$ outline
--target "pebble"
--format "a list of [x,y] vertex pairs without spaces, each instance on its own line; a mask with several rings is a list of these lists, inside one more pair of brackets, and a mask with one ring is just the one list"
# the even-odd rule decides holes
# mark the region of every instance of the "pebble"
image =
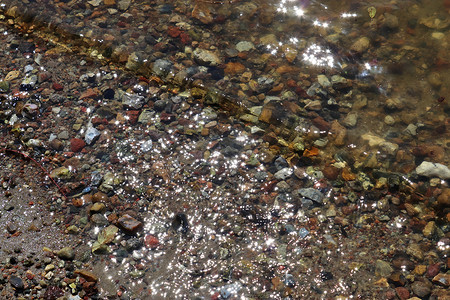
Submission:
[[375,264],[375,274],[378,276],[385,277],[389,277],[392,273],[394,271],[392,267],[391,267],[389,263],[382,260],[377,260]]
[[421,298],[423,298],[427,296],[431,293],[431,283],[427,281],[427,283],[423,281],[416,281],[412,283],[411,288],[414,294]]
[[322,75],[318,75],[317,78],[320,85],[325,88],[331,87],[331,83],[328,78],[324,75],[320,74]]
[[72,176],[72,174],[68,168],[64,167],[60,167],[53,169],[50,173],[50,177],[60,179],[70,179]]
[[100,131],[95,128],[91,126],[90,125],[86,131],[85,136],[85,140],[86,144],[91,145],[100,135]]
[[426,161],[423,161],[415,170],[418,175],[429,177],[438,177],[442,179],[450,179],[450,169],[446,166],[439,163],[434,163]]
[[56,254],[60,259],[67,260],[73,260],[75,257],[75,253],[72,247],[65,247],[56,252]]
[[217,54],[211,51],[199,48],[198,48],[194,50],[193,54],[194,58],[200,65],[211,66],[216,66],[221,64],[222,62],[220,58],[219,58]]
[[291,168],[283,168],[275,173],[274,176],[277,180],[284,180],[288,178],[292,175],[293,171]]
[[302,188],[298,190],[298,193],[303,197],[311,200],[319,204],[322,204],[324,196],[323,193],[318,190],[314,188]]
[[352,44],[350,48],[351,50],[359,53],[363,53],[366,52],[370,45],[370,42],[368,38],[366,37],[362,37]]
[[118,219],[118,224],[126,233],[131,234],[135,234],[142,228],[143,224],[139,221],[127,214],[126,214]]
[[255,48],[253,44],[253,43],[246,41],[242,41],[236,44],[236,50],[240,51],[238,52],[243,52],[253,50]]
[[11,275],[9,279],[9,281],[12,287],[18,290],[22,290],[24,289],[24,285],[23,280],[19,277],[12,275]]
[[139,109],[144,105],[145,97],[137,94],[125,93],[124,93],[122,97],[122,103],[126,108]]

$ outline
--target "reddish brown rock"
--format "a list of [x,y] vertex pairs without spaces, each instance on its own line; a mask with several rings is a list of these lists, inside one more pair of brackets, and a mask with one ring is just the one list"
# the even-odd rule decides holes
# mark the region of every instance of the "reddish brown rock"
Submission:
[[129,123],[133,125],[135,125],[137,123],[140,112],[141,111],[135,110],[129,110],[131,111],[127,111],[126,114],[128,118]]
[[139,221],[127,214],[124,215],[118,219],[118,224],[121,229],[125,232],[129,234],[135,234],[142,228],[143,224]]
[[396,288],[395,289],[396,293],[398,297],[402,300],[405,300],[409,298],[410,294],[408,290],[406,288],[402,287],[398,287]]
[[329,123],[322,118],[322,117],[319,116],[315,118],[312,121],[313,124],[322,131],[329,131],[331,127]]
[[93,89],[89,88],[81,94],[79,98],[80,100],[88,98],[94,99],[101,93],[97,90],[99,89]]
[[444,207],[450,207],[450,188],[445,188],[438,197],[437,200],[440,205]]
[[52,87],[55,91],[59,91],[63,90],[64,87],[60,84],[56,82],[55,81],[52,85]]
[[326,166],[322,171],[325,177],[330,180],[336,180],[340,173],[340,169],[337,168],[332,166]]
[[81,276],[82,277],[87,281],[90,282],[96,282],[98,281],[98,277],[93,273],[87,270],[83,270],[77,269],[74,273]]
[[159,245],[159,240],[154,236],[149,234],[145,236],[145,238],[144,243],[147,248],[154,249],[158,247]]
[[332,135],[332,139],[334,140],[334,144],[337,146],[342,146],[346,144],[347,129],[343,126],[336,120],[334,120],[331,125],[331,127],[330,131]]
[[84,148],[86,144],[84,140],[77,138],[72,138],[70,141],[70,145],[72,153],[73,152],[79,152]]
[[244,72],[245,70],[245,66],[242,64],[238,62],[230,62],[226,64],[226,66],[224,70],[225,74],[232,75],[240,74]]

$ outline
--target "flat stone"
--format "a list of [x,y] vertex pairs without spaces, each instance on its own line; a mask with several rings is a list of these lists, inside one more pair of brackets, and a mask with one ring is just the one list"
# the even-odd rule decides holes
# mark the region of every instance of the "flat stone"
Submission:
[[274,177],[279,180],[284,180],[288,178],[292,175],[293,172],[291,168],[284,168],[278,171],[274,174]]
[[24,285],[23,280],[19,277],[12,275],[11,274],[9,281],[12,287],[18,290],[20,290],[24,289]]
[[442,164],[429,162],[427,161],[423,161],[416,169],[416,173],[419,175],[429,177],[438,177],[442,179],[449,179],[450,177],[450,169],[446,166]]
[[324,196],[323,193],[316,189],[312,188],[302,188],[298,190],[298,191],[300,195],[317,203],[322,204]]
[[86,131],[85,136],[85,140],[86,144],[91,145],[96,139],[100,134],[100,131],[95,128],[91,126],[90,125]]
[[249,51],[255,48],[253,44],[253,43],[246,41],[242,41],[236,44],[236,49],[240,52]]
[[450,283],[450,274],[446,273],[440,273],[434,277],[433,278],[432,280],[433,282],[445,287],[449,287]]
[[74,273],[81,276],[82,277],[89,282],[96,282],[98,281],[98,277],[93,273],[87,270],[81,269],[76,269]]
[[222,63],[221,59],[219,58],[217,54],[211,51],[204,49],[198,48],[194,50],[193,54],[194,58],[199,64],[209,66],[216,66]]
[[126,214],[118,219],[118,224],[122,230],[129,234],[135,234],[142,228],[143,224],[139,221],[127,214]]

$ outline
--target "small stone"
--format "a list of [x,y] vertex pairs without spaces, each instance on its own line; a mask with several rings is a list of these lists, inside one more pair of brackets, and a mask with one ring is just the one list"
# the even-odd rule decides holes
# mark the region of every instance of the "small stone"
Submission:
[[382,28],[383,27],[390,30],[395,30],[398,28],[399,24],[399,22],[397,16],[387,13],[385,13],[384,16],[384,23],[382,24]]
[[220,58],[214,52],[207,50],[199,48],[198,48],[193,51],[194,59],[201,65],[212,66],[216,66],[221,64],[222,62]]
[[24,289],[24,284],[21,278],[13,275],[11,275],[9,281],[12,287],[18,290],[20,290]]
[[322,75],[318,75],[317,78],[320,85],[325,88],[331,87],[331,83],[327,77],[325,75],[321,74]]
[[416,169],[416,173],[419,175],[429,177],[438,177],[442,179],[450,179],[450,169],[446,166],[438,163],[434,163],[426,161],[423,161]]
[[382,260],[377,260],[375,266],[375,274],[378,276],[384,277],[388,277],[392,274],[393,270],[389,263]]
[[134,234],[142,228],[143,224],[139,221],[127,214],[126,214],[118,219],[118,224],[126,233],[130,234]]
[[284,180],[288,178],[292,175],[293,171],[292,169],[288,168],[284,168],[278,171],[274,174],[274,177],[279,180]]
[[58,139],[54,139],[49,142],[49,146],[53,149],[59,151],[63,150],[64,146],[63,142]]
[[85,146],[86,144],[84,140],[77,138],[72,138],[71,140],[70,138],[70,143],[71,151],[76,153],[81,151]]
[[70,170],[65,167],[59,167],[57,168],[56,168],[50,172],[50,177],[60,179],[70,179],[72,176],[72,172],[71,174]]
[[416,281],[412,283],[411,288],[414,294],[421,298],[423,298],[427,296],[431,293],[431,284],[428,283],[428,284],[422,281]]
[[322,172],[327,179],[332,180],[336,180],[340,173],[340,170],[337,168],[333,166],[326,166],[322,171]]
[[98,281],[98,277],[93,273],[87,270],[79,269],[78,269],[73,272],[78,275],[79,275],[89,282],[96,282]]
[[351,50],[356,52],[361,53],[365,52],[369,47],[370,46],[370,42],[368,38],[366,37],[362,37],[356,41],[350,48]]
[[450,283],[450,274],[446,273],[440,273],[434,277],[433,278],[432,280],[433,282],[445,287],[449,287]]
[[396,293],[400,299],[401,300],[405,300],[409,298],[410,294],[408,290],[406,288],[402,287],[398,287],[396,288],[395,289]]
[[431,221],[427,223],[427,224],[424,228],[422,232],[424,236],[428,238],[432,237],[435,233],[437,229],[437,227],[434,221]]
[[423,252],[420,245],[416,243],[411,243],[406,250],[406,253],[421,261],[424,257]]
[[106,203],[108,202],[109,198],[105,193],[98,191],[100,192],[96,192],[92,197],[92,202],[95,203],[99,202]]
[[316,189],[312,188],[302,188],[298,190],[298,193],[303,197],[311,200],[317,203],[322,204],[324,196],[323,193]]
[[60,259],[67,260],[72,260],[75,258],[75,254],[74,250],[70,247],[65,247],[56,252],[56,254]]
[[168,74],[172,68],[172,64],[170,61],[163,59],[157,59],[154,63],[152,69],[155,74],[159,76],[164,76]]
[[226,65],[224,70],[225,74],[232,75],[240,74],[244,72],[245,70],[245,66],[242,64],[238,62],[228,62]]
[[358,118],[358,114],[355,112],[351,112],[342,120],[343,124],[347,127],[355,127],[357,123]]
[[91,214],[102,213],[106,210],[106,207],[104,203],[98,202],[92,205],[89,211]]
[[100,131],[95,128],[91,126],[90,125],[86,131],[85,136],[85,140],[88,145],[91,145],[97,138],[100,134]]
[[443,207],[450,207],[450,188],[445,188],[438,197],[437,200],[439,204]]
[[147,235],[146,235],[144,240],[144,244],[147,248],[154,249],[158,247],[159,245],[159,240],[154,236],[150,234],[149,234]]
[[145,97],[137,94],[125,93],[124,93],[122,97],[122,103],[126,108],[139,109],[143,106],[145,101]]
[[249,51],[255,48],[253,44],[253,43],[246,41],[242,41],[236,44],[236,51],[237,49],[240,53],[241,52]]
[[395,120],[392,116],[388,115],[386,117],[385,115],[384,122],[385,124],[389,125],[393,125],[395,124]]
[[421,276],[424,274],[425,274],[426,270],[427,270],[427,266],[425,265],[417,265],[413,271],[413,275],[414,274]]
[[432,264],[427,267],[426,276],[429,278],[436,276],[440,271],[440,263],[435,263],[437,264]]

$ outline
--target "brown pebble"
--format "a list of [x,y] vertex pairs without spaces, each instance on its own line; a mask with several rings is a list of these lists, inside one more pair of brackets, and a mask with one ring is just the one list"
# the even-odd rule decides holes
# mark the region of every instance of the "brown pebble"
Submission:
[[108,202],[109,198],[105,193],[98,191],[100,192],[96,192],[92,197],[92,202],[95,203],[99,202],[106,203]]
[[397,296],[402,300],[405,300],[409,298],[410,294],[410,293],[406,288],[402,287],[399,287],[395,288]]
[[426,276],[430,278],[434,277],[439,273],[440,269],[440,263],[435,263],[437,264],[432,264],[428,266],[426,274]]
[[125,232],[130,234],[134,234],[141,229],[143,225],[142,222],[139,221],[127,214],[126,214],[118,219],[118,224]]
[[78,275],[79,275],[85,279],[89,282],[96,282],[98,281],[98,277],[93,273],[89,271],[85,270],[81,270],[77,269],[74,273]]
[[55,150],[59,151],[63,150],[64,146],[63,142],[58,139],[53,139],[49,144],[50,147]]
[[325,177],[330,180],[336,180],[340,173],[340,169],[337,168],[332,166],[326,166],[322,171]]

